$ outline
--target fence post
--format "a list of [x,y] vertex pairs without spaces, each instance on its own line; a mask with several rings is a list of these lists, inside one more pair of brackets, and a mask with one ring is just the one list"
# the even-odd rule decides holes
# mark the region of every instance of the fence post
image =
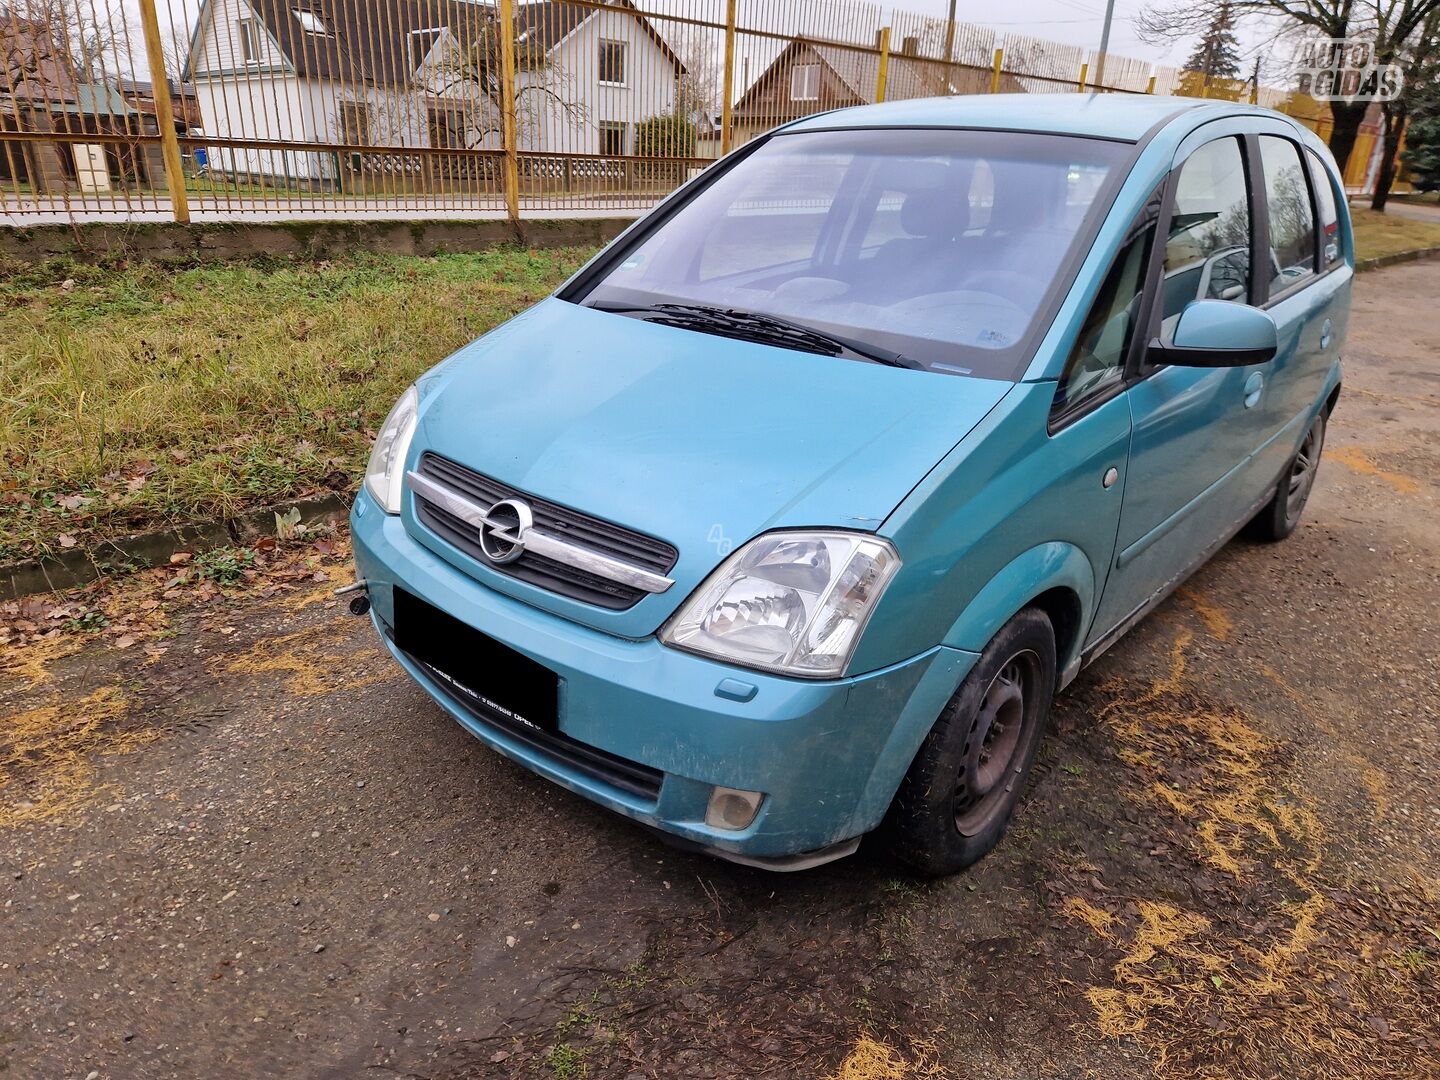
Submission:
[[1089,67],[1088,63],[1082,63],[1080,70],[1078,84],[1078,90],[1081,94],[1085,92]]
[[728,154],[732,147],[734,90],[734,67],[738,0],[728,0],[726,16],[724,58],[721,148],[721,156]]
[[165,175],[175,221],[185,223],[190,221],[187,193],[185,187],[182,161],[175,127],[155,0],[141,0],[139,5],[158,125],[161,138]]
[[519,209],[518,143],[516,108],[516,70],[514,0],[500,0],[498,33],[501,65],[501,80],[502,144],[504,155],[504,171],[505,193],[508,214],[511,221],[518,224],[520,216]]
[[890,53],[891,27],[887,26],[880,31],[879,47],[880,51],[875,100],[879,102],[885,101],[888,76],[888,69]]
[[991,94],[1000,93],[1000,87],[1004,52],[1002,48],[997,48],[994,52],[994,57],[990,90]]
[[1148,95],[1154,95],[1155,93],[1157,82],[1157,77],[1152,74],[1149,78],[1146,91],[1144,92]]

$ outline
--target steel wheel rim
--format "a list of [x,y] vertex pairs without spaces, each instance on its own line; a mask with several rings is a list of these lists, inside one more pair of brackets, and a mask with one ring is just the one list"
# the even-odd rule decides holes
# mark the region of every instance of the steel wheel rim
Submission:
[[1004,804],[1023,768],[1025,735],[1031,723],[1039,659],[1032,651],[1026,650],[1013,656],[1004,664],[982,696],[964,743],[954,798],[954,815],[957,830],[964,835],[974,835],[985,827]]
[[1286,500],[1287,520],[1293,520],[1303,507],[1313,485],[1318,466],[1319,452],[1319,427],[1317,423],[1308,432],[1288,474]]

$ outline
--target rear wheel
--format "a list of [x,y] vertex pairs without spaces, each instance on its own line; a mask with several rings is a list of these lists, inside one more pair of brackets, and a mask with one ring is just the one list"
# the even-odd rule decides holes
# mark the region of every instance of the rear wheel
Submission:
[[1280,482],[1274,497],[1246,526],[1245,532],[1250,538],[1264,542],[1277,542],[1290,536],[1298,525],[1314,485],[1325,436],[1326,418],[1323,412],[1315,419]]
[[954,873],[974,863],[991,850],[1004,833],[1020,795],[1048,716],[1056,679],[1056,650],[1053,628],[1045,613],[1029,608],[1015,616],[996,635],[945,708],[920,749],[893,802],[887,824],[895,856],[922,873],[937,876]]

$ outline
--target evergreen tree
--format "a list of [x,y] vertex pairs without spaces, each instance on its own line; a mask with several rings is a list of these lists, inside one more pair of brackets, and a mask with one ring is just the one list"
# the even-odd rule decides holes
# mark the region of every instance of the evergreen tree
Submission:
[[1430,82],[1417,92],[1410,122],[1405,134],[1405,147],[1402,157],[1406,170],[1416,189],[1423,192],[1440,190],[1440,82]]
[[1229,3],[1221,3],[1215,10],[1213,15],[1190,57],[1184,64],[1184,70],[1200,74],[1210,79],[1238,79],[1241,63],[1238,40],[1234,31],[1235,19]]

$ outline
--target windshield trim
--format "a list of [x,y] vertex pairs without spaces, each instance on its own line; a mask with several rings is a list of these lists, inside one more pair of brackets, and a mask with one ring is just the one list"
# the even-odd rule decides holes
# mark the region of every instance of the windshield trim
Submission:
[[[782,128],[755,139],[688,182],[609,245],[554,294],[558,299],[580,305],[614,270],[702,192],[776,138],[857,132],[948,131],[1095,141],[1130,147],[1130,151],[1117,157],[1080,224],[1045,293],[1037,303],[1027,331],[1012,349],[1019,360],[1002,373],[966,375],[1014,384],[1023,381],[1035,358],[1036,350],[1050,330],[1064,300],[1074,286],[1081,266],[1105,222],[1114,211],[1115,199],[1132,172],[1150,138],[1172,118],[1168,118],[1139,141],[1101,136],[962,125],[906,125],[844,126],[798,129]],[[925,373],[956,378],[956,373],[924,369]]]

